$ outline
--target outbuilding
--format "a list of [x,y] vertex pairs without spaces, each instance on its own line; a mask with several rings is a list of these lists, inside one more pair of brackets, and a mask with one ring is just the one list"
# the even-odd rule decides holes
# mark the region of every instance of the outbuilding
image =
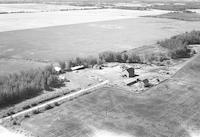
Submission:
[[73,71],[77,70],[84,69],[84,65],[78,65],[80,66],[71,67],[72,72]]
[[128,68],[126,68],[123,72],[122,76],[125,77],[132,78],[130,77],[135,77],[135,69],[132,67]]
[[54,68],[57,73],[61,73],[62,71],[61,67],[55,66]]

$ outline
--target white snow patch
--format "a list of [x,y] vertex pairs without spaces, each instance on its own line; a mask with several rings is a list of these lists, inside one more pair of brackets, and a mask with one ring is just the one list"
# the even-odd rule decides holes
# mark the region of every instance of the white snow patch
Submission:
[[93,137],[134,137],[132,136],[124,133],[120,134],[122,133],[117,133],[105,130],[95,129],[94,132],[95,130]]
[[26,137],[24,135],[12,132],[1,126],[0,127],[0,137]]

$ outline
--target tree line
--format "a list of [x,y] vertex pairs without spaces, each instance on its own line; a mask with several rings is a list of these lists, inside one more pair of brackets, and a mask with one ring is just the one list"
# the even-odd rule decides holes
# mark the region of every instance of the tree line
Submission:
[[51,90],[51,88],[59,86],[61,83],[61,82],[58,78],[53,66],[48,66],[44,69],[36,69],[27,71],[23,71],[19,73],[9,74],[11,75],[5,76],[0,78],[0,106],[8,105],[16,102],[21,101],[25,99],[30,98],[39,94],[44,90]]
[[169,50],[169,53],[170,57],[174,59],[181,58],[189,57],[194,54],[194,50],[193,50],[188,46],[191,45],[196,44],[200,44],[200,31],[190,31],[192,32],[188,32],[174,36],[168,39],[162,41],[158,41],[158,43],[160,46],[165,48]]
[[157,42],[158,46],[159,46],[167,50],[167,52],[155,52],[146,54],[146,53],[143,54],[135,52],[134,50],[123,52],[106,51],[101,53],[96,57],[91,57],[82,58],[78,57],[74,59],[72,59],[66,62],[66,64],[67,68],[68,68],[79,65],[84,65],[85,67],[92,66],[96,64],[101,64],[107,62],[111,62],[130,63],[145,63],[162,62],[165,60],[183,58],[192,56],[195,52],[195,51],[191,49],[189,45],[196,44],[200,44],[200,31],[190,31],[192,32],[188,32],[171,37],[171,38],[160,41]]

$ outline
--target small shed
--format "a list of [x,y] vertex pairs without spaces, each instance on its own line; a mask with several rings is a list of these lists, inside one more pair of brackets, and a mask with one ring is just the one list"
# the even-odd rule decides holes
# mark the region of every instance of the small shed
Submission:
[[135,69],[132,67],[128,68],[126,68],[123,72],[122,76],[125,77],[123,76],[127,77],[132,78],[130,77],[135,77]]
[[93,68],[98,69],[103,69],[102,66],[103,65],[94,65]]
[[73,71],[77,70],[84,69],[84,65],[78,65],[80,66],[71,67],[72,72]]
[[54,68],[57,73],[61,73],[62,71],[60,67],[56,66]]
[[150,84],[148,79],[144,79],[144,81],[143,79],[144,87],[150,87],[152,85]]
[[129,86],[134,85],[139,82],[141,81],[137,78],[138,79],[134,78],[131,78],[133,79],[127,79],[125,82],[126,85]]

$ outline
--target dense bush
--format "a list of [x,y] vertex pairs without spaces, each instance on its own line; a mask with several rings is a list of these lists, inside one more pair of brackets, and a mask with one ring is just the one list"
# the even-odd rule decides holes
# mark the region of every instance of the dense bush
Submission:
[[97,64],[97,58],[90,56],[89,57],[83,58],[78,57],[71,61],[72,62],[72,66],[83,65],[86,67],[92,66],[96,64]]
[[114,52],[106,51],[107,52],[103,52],[99,54],[99,59],[105,62],[114,62],[127,63],[125,62],[130,63],[140,63],[141,61],[140,57],[138,57],[140,56],[134,53],[130,53],[124,52],[122,53],[118,52]]
[[117,55],[119,55],[115,52],[109,51],[105,51],[107,52],[103,52],[99,54],[99,59],[105,62],[113,62],[117,60]]
[[169,54],[171,58],[180,58],[187,57],[191,56],[192,51],[189,47],[189,45],[196,44],[200,44],[200,31],[193,31],[189,33],[187,31],[186,33],[174,36],[169,39],[163,40],[164,41],[159,41],[158,44],[162,47],[167,48],[169,50]]
[[127,52],[121,52],[123,53],[117,52],[105,52],[100,54],[99,57],[102,60],[106,62],[112,62],[129,63],[150,63],[148,62],[152,63],[154,61],[161,61],[161,62],[168,59],[168,57],[164,54],[159,53],[145,54],[141,54],[131,51]]
[[8,105],[15,102],[20,101],[24,99],[29,98],[38,94],[43,90],[49,90],[53,87],[56,87],[60,85],[61,83],[58,79],[56,74],[52,66],[49,66],[42,70],[43,69],[41,69],[26,71],[21,72],[17,74],[12,74],[8,76],[4,77],[1,77],[0,82],[0,104],[3,105]]
[[73,60],[68,61],[68,63],[66,63],[68,67],[68,68],[79,65],[84,65],[86,67],[91,67],[97,64],[100,65],[106,62],[111,62],[128,63],[153,63],[154,61],[161,62],[169,59],[166,54],[158,53],[154,53],[146,55],[141,55],[135,52],[117,52],[108,51],[100,53],[98,57],[92,57],[82,58],[78,57]]

